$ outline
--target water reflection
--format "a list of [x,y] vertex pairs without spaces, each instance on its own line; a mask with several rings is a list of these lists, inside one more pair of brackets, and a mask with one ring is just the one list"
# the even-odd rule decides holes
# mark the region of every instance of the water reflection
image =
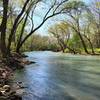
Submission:
[[16,80],[21,81],[23,81],[28,88],[26,89],[27,93],[28,94],[23,96],[23,100],[99,100],[100,96],[100,62],[99,64],[100,58],[95,56],[94,57],[90,56],[84,56],[76,55],[78,56],[67,54],[58,53],[48,52],[31,52],[25,54],[29,55],[28,59],[33,60],[34,60],[38,63],[31,65],[27,66],[26,68],[20,71],[16,71]]

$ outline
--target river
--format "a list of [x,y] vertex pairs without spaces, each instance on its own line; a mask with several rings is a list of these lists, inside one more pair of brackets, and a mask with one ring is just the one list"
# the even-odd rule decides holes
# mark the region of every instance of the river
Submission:
[[79,55],[75,55],[60,53],[56,53],[48,51],[40,52],[42,51],[36,51],[32,52],[26,52],[25,54],[29,56],[27,59],[37,62],[34,64],[28,65],[24,68],[26,69],[18,70],[15,73],[15,80],[18,81],[22,81],[27,88],[25,88],[25,92],[23,96],[23,100],[100,100],[100,57],[98,56],[89,56]]

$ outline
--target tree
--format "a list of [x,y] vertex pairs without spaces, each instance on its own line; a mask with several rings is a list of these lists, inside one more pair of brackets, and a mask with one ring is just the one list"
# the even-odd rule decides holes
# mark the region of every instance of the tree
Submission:
[[93,41],[96,48],[100,48],[100,9],[99,0],[95,0],[95,1],[91,3],[90,7],[90,11],[92,18],[92,23],[91,21],[92,27],[94,30],[93,30],[95,34],[94,37],[94,41]]
[[8,17],[7,14],[8,10],[8,6],[9,0],[3,0],[3,16],[2,21],[0,27],[0,32],[1,32],[0,36],[1,34],[0,39],[0,48],[2,55],[2,57],[6,57],[7,53],[6,43],[5,39],[6,41],[6,35],[7,21]]
[[91,49],[91,53],[94,54],[95,54],[95,53],[92,41],[91,42],[93,34],[90,32],[90,28],[91,22],[87,22],[85,25],[84,27],[83,25],[83,35],[85,39],[90,43],[86,45],[89,45]]
[[[67,11],[67,14],[65,9],[65,13],[70,17],[67,21],[68,24],[68,22],[71,24],[69,24],[71,28],[72,26],[72,30],[73,28],[74,30],[78,35],[79,36],[82,43],[84,49],[87,54],[89,54],[89,52],[88,52],[86,44],[81,34],[81,32],[80,25],[81,27],[80,22],[80,18],[84,10],[85,8],[86,10],[86,7],[84,3],[80,1],[74,1],[67,3],[65,6],[66,10],[69,6],[70,7],[69,14]],[[72,19],[73,22],[72,22],[68,20]]]
[[76,53],[73,49],[68,46],[68,42],[70,38],[70,33],[68,28],[69,26],[65,23],[59,23],[61,24],[57,24],[53,26],[49,29],[49,32],[57,39],[58,43],[61,48],[61,49],[64,53],[66,48],[69,49],[70,52]]
[[82,44],[78,35],[72,30],[71,29],[71,33],[72,35],[69,41],[68,45],[76,51],[74,52],[81,54]]

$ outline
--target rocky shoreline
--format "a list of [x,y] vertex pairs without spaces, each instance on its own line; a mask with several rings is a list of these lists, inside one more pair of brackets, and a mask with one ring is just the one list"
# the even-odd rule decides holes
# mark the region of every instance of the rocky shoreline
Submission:
[[[18,94],[18,91],[17,93],[18,89],[14,89],[9,85],[1,85],[0,88],[0,100],[22,100],[22,99],[21,95],[23,94]],[[20,92],[19,91],[19,93],[20,93]]]
[[26,59],[25,57],[27,56],[23,55],[15,54],[15,53],[11,55],[13,56],[8,58],[4,59],[6,58],[0,60],[0,100],[22,100],[22,95],[24,91],[23,91],[24,89],[22,85],[22,82],[18,82],[10,84],[10,82],[14,75],[14,70],[19,69],[25,68],[23,67],[26,65],[28,65],[36,62],[31,62]]
[[[0,100],[23,100],[21,99],[21,94],[19,95],[17,94],[18,89],[22,89],[20,87],[18,88],[18,85],[16,85],[16,86],[14,85],[15,83],[13,84],[12,85],[10,84],[10,80],[13,77],[13,72],[12,69],[10,69],[9,67],[6,66],[6,67],[3,68],[0,68]],[[14,87],[15,86],[15,87]],[[17,87],[17,88],[16,88]]]

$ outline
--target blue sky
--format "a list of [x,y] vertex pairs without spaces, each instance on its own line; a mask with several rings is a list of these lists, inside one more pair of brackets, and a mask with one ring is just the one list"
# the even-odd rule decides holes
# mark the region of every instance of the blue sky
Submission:
[[[53,18],[52,18],[46,22],[45,23],[40,29],[35,32],[42,35],[48,35],[48,28],[52,25],[58,21],[55,20],[58,20],[62,18],[62,20],[64,16],[60,15],[58,16],[57,16]],[[34,18],[35,26],[39,25],[39,24],[42,20],[43,15],[45,14],[46,10],[47,7],[45,5],[41,4],[41,6],[37,7],[36,11],[37,13],[35,17]],[[92,3],[90,2],[95,0],[93,0],[81,0],[83,1],[87,4]],[[40,10],[41,9],[43,10]]]

